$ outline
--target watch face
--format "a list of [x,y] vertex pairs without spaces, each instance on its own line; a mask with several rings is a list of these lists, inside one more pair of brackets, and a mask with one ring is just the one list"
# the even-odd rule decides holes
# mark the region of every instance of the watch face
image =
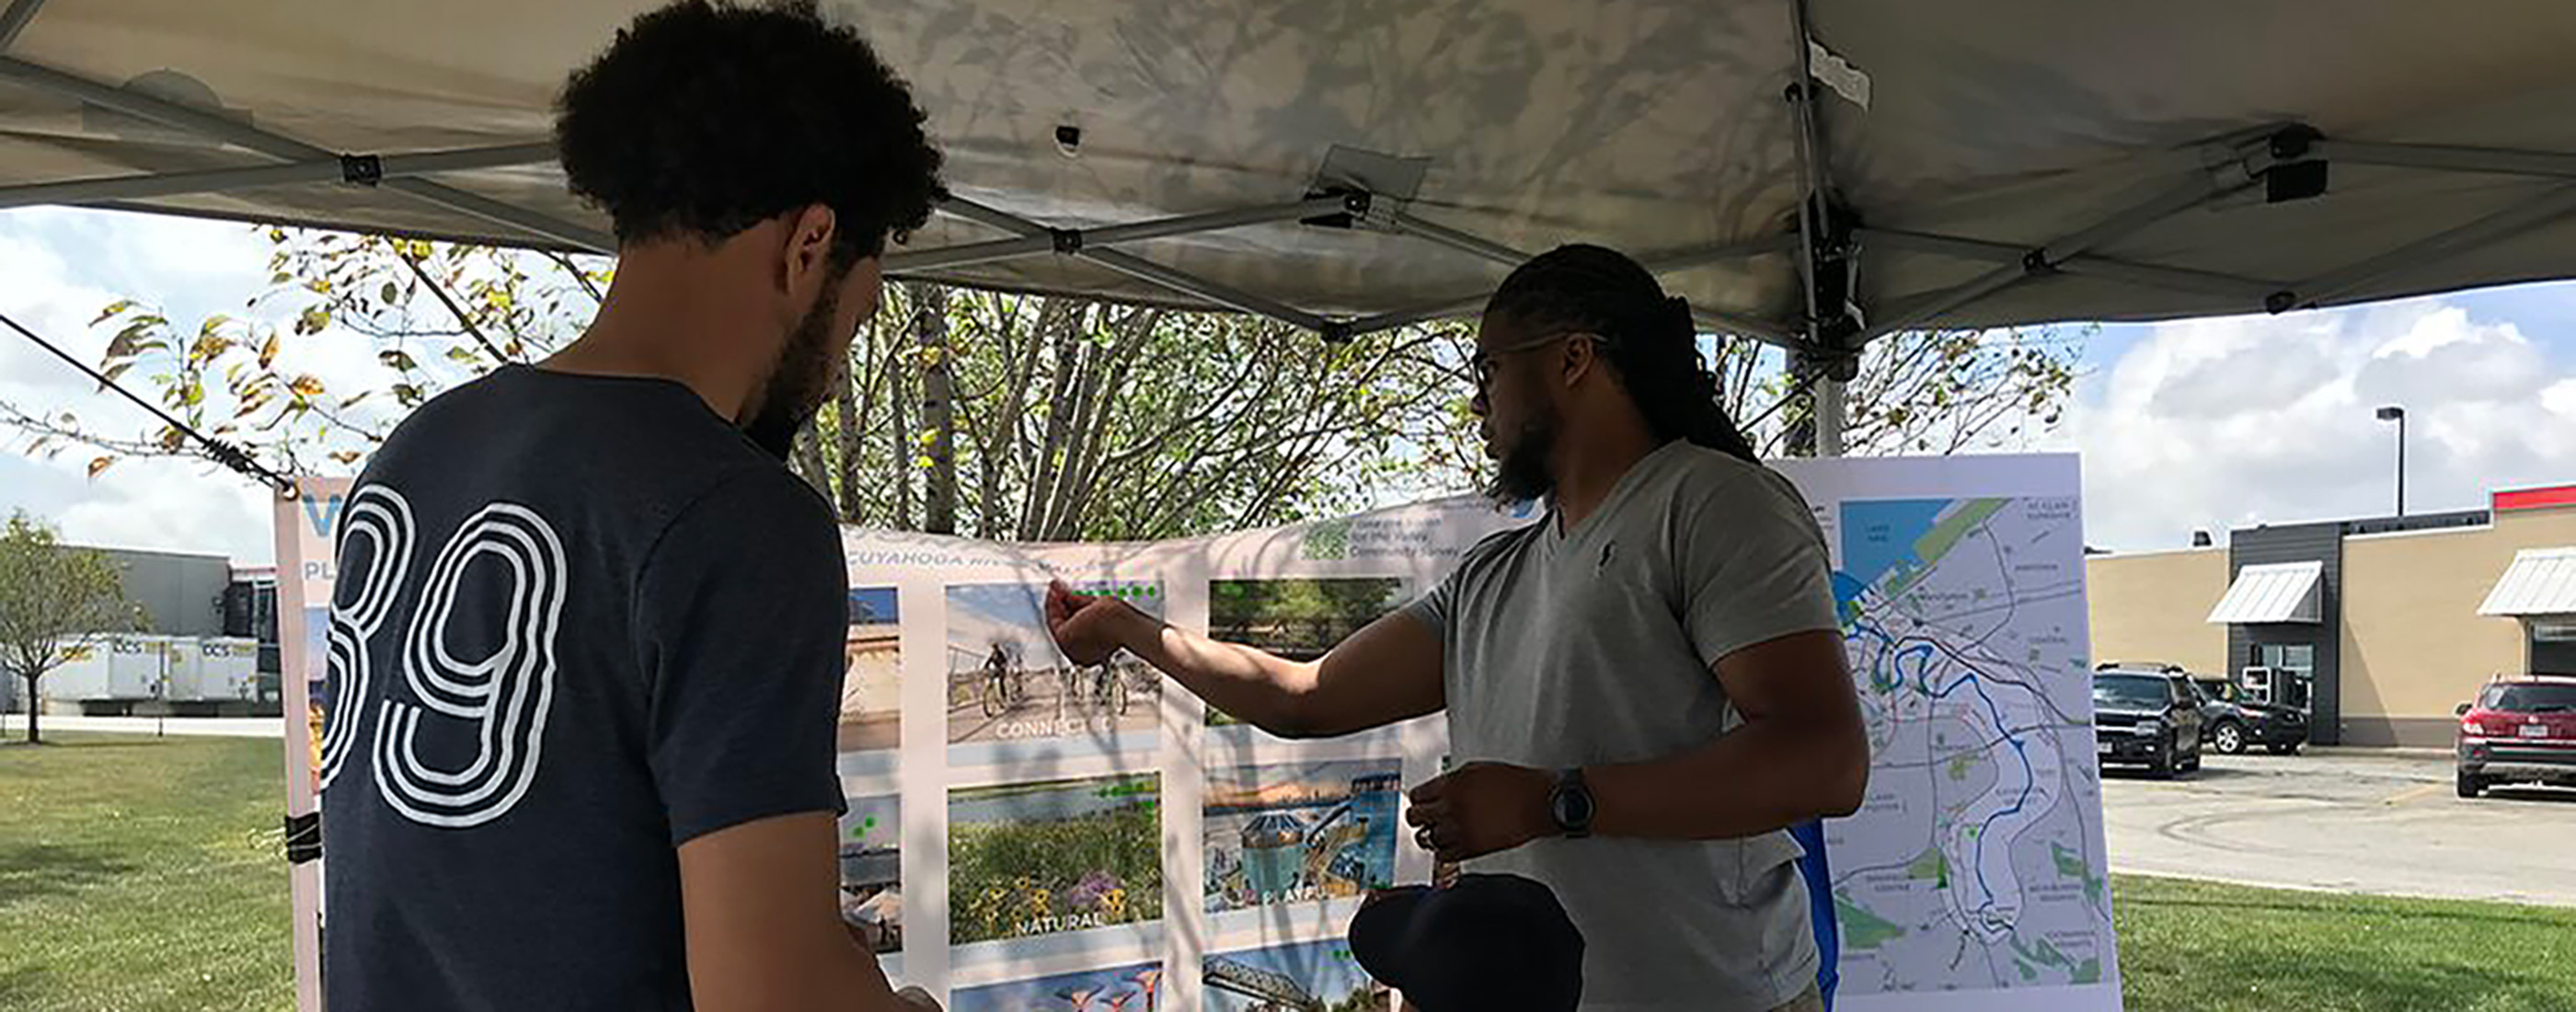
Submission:
[[1588,826],[1592,818],[1593,803],[1587,791],[1578,786],[1569,785],[1556,791],[1554,807],[1554,816],[1560,827],[1566,829],[1580,829]]

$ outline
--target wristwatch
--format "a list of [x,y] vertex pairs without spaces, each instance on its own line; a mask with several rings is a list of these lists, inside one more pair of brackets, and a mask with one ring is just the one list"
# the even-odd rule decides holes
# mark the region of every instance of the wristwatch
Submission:
[[1565,838],[1578,839],[1590,836],[1597,808],[1594,798],[1585,781],[1582,768],[1565,769],[1559,773],[1549,796],[1549,810],[1556,827]]

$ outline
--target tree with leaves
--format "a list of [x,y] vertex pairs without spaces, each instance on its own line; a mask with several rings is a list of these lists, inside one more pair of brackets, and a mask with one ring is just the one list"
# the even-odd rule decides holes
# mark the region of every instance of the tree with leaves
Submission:
[[[1476,487],[1486,466],[1466,399],[1473,320],[1441,321],[1339,343],[1263,318],[909,284],[889,284],[882,308],[854,340],[847,377],[790,458],[850,524],[1026,541],[1160,538],[1290,522]],[[164,406],[189,426],[234,441],[278,472],[344,473],[426,398],[504,364],[536,361],[579,335],[614,267],[601,258],[270,227],[272,278],[242,314],[180,324],[138,299],[108,305],[97,325],[115,328],[101,367],[112,377],[146,379]],[[1848,453],[1922,453],[2021,445],[2054,424],[2071,387],[2084,331],[2041,329],[1902,333],[1871,344],[1849,391]],[[1724,405],[1767,455],[1800,451],[1811,427],[1807,398],[1778,349],[1737,338],[1702,338]],[[197,454],[175,428],[122,436],[67,414],[52,417],[0,403],[0,422],[22,430],[38,453],[93,452],[93,475],[123,456]],[[324,355],[372,362],[375,376],[345,390],[306,365]]]
[[115,565],[99,551],[62,546],[53,530],[22,512],[16,512],[0,532],[0,670],[24,683],[28,720],[26,741],[39,744],[40,681],[46,674],[72,661],[91,635],[138,628],[136,608],[126,599]]

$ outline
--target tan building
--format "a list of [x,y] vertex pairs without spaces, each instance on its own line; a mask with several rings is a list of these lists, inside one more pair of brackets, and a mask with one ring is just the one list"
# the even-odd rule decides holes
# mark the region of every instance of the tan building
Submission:
[[2170,662],[2198,671],[2236,675],[2257,667],[2288,696],[2305,690],[2318,743],[2441,746],[2451,743],[2455,707],[2495,674],[2529,672],[2576,674],[2576,486],[2496,492],[2489,509],[2417,516],[2260,527],[2232,532],[2228,546],[2092,556],[2087,563],[2093,656],[2100,662]]

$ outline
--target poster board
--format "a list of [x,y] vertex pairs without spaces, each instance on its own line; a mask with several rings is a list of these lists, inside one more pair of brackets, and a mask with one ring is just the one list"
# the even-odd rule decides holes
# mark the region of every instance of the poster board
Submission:
[[[1297,656],[1312,653],[1436,583],[1477,540],[1540,515],[1459,497],[1265,531],[1140,544],[1007,545],[917,534],[845,530],[852,603],[837,762],[850,812],[840,821],[843,917],[877,944],[889,979],[926,988],[957,1012],[1085,1009],[1391,1008],[1394,997],[1362,973],[1340,937],[1369,887],[1428,880],[1432,861],[1400,827],[1403,790],[1441,772],[1447,734],[1438,716],[1332,740],[1283,741],[1212,710],[1129,657],[1087,670],[1067,663],[1045,634],[1038,608],[1049,579],[1125,599],[1176,624]],[[1840,1009],[1933,1012],[1952,1009],[2117,1010],[2120,1002],[2091,719],[2077,465],[2071,456],[1784,461],[1825,531],[1873,752],[1873,783],[1861,812],[1826,826],[1842,945]],[[319,687],[333,520],[347,484],[313,481],[280,508],[281,620],[289,678],[289,810],[311,812],[313,729],[294,717]],[[319,862],[296,866],[298,1000],[314,1010]]]
[[323,714],[326,707],[329,615],[335,577],[339,522],[353,482],[347,478],[306,477],[295,478],[292,492],[275,500],[274,530],[279,577],[277,615],[281,668],[282,753],[289,831],[291,938],[297,1008],[303,1012],[321,1010],[320,951],[322,860],[298,842],[313,840],[318,826]]

